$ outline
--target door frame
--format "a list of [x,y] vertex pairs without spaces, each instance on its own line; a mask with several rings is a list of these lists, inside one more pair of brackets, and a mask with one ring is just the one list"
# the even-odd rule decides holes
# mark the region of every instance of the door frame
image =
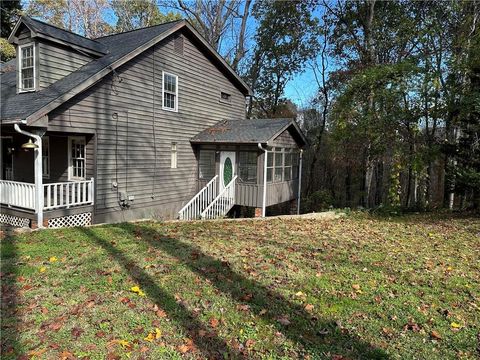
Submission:
[[227,184],[224,183],[224,162],[226,158],[230,158],[232,163],[232,179],[236,174],[236,151],[220,151],[220,156],[219,177],[219,193],[223,191]]

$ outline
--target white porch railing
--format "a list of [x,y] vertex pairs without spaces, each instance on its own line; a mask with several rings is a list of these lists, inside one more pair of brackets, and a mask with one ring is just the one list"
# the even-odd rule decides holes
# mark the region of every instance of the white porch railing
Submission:
[[235,202],[235,192],[236,182],[237,176],[234,176],[230,182],[220,193],[213,201],[210,205],[209,204],[201,214],[201,219],[214,219],[226,215],[230,209],[234,206]]
[[69,182],[52,183],[44,184],[44,197],[45,195],[44,206],[44,210],[63,208],[69,208],[73,206],[84,205],[89,205],[94,203],[94,179],[92,178],[89,180]]
[[[84,205],[89,205],[94,203],[94,180],[92,177],[90,180],[69,182],[43,184],[44,194],[44,210],[64,208],[69,208],[73,206]],[[31,183],[18,182],[14,181],[0,180],[0,203],[5,204],[10,207],[17,207],[31,210],[35,210],[35,185]]]
[[9,207],[13,206],[26,209],[35,210],[35,185],[30,183],[20,182],[5,180],[0,180],[0,202],[7,205]]
[[218,175],[217,175],[209,181],[179,212],[179,220],[191,220],[200,219],[202,211],[217,197],[217,187]]

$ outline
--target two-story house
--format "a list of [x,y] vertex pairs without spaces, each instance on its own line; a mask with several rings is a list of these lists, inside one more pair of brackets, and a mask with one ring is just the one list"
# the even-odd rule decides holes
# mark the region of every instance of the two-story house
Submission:
[[305,137],[292,119],[245,120],[246,96],[250,95],[250,89],[213,48],[186,22],[182,20],[95,39],[89,39],[27,17],[21,17],[8,40],[16,47],[17,58],[1,65],[1,102],[0,106],[1,138],[0,222],[23,226],[57,227],[146,218],[176,218],[185,219],[214,218],[226,215],[236,205],[256,207],[264,216],[266,207],[298,198],[301,169],[301,148],[306,145]]

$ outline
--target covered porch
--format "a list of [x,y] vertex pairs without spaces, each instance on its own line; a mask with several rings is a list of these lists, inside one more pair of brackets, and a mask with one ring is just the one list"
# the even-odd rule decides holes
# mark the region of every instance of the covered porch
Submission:
[[93,163],[93,134],[67,133],[51,132],[19,125],[15,126],[2,126],[1,141],[0,216],[0,222],[16,226],[47,227],[59,227],[55,225],[84,225],[86,221],[79,221],[78,213],[83,218],[91,220],[95,196],[95,187]]
[[198,192],[179,212],[179,219],[191,220],[200,218],[211,219],[226,216],[234,206],[241,206],[255,208],[255,216],[266,216],[266,208],[278,204],[290,202],[290,211],[297,212],[299,208],[302,165],[302,150],[306,143],[305,137],[293,119],[256,119],[254,120],[224,120],[198,134],[190,140],[197,158],[197,176]]

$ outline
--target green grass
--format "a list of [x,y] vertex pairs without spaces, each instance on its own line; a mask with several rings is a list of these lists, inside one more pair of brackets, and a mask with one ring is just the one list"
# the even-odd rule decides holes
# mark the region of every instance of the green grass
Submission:
[[[478,218],[449,215],[413,215],[389,219],[353,214],[348,217],[330,221],[308,220],[235,221],[142,223],[41,231],[3,239],[1,243],[2,317],[1,349],[3,359],[23,358],[156,359],[203,358],[322,359],[410,359],[477,358],[480,354],[480,222]],[[143,294],[131,292],[133,286],[138,286]],[[157,339],[154,335],[157,328],[160,332]],[[144,340],[151,333],[152,341]]]

